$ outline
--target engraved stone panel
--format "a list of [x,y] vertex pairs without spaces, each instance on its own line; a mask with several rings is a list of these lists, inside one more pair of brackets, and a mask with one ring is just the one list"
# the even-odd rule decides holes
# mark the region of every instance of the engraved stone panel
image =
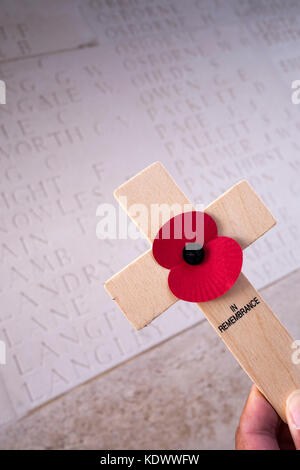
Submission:
[[61,51],[85,45],[93,41],[94,38],[88,25],[80,13],[77,0],[39,0],[38,2],[33,0],[1,0],[0,25],[0,61],[27,57],[47,52]]
[[[279,226],[245,252],[245,271],[258,288],[277,279],[299,266],[299,219],[297,215],[297,200],[300,192],[297,150],[297,121],[286,100],[283,84],[274,75],[274,70],[259,54],[248,30],[240,25],[234,25],[142,37],[97,47],[0,65],[0,75],[8,84],[7,106],[0,106],[0,293],[1,300],[0,337],[7,343],[7,365],[0,368],[2,381],[0,415],[3,422],[22,415],[35,407],[194,324],[202,318],[201,312],[189,304],[179,303],[142,331],[134,331],[103,290],[103,282],[149,247],[145,240],[98,240],[96,236],[96,209],[99,204],[113,201],[113,190],[128,178],[155,160],[161,160],[191,200],[207,204],[237,181],[246,177],[279,220]],[[10,408],[5,404],[9,396]]]

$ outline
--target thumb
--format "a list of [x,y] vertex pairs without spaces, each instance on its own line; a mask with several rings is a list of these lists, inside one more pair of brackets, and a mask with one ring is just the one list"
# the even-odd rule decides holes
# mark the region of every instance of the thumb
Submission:
[[296,390],[290,394],[287,400],[286,405],[286,412],[287,420],[290,432],[292,436],[296,449],[300,451],[300,390]]

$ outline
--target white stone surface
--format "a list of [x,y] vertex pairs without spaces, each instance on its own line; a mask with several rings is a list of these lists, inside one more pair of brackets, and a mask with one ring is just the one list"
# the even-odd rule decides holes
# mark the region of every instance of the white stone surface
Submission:
[[18,58],[28,57],[49,52],[55,52],[86,45],[92,42],[94,38],[85,21],[79,11],[77,4],[77,0],[53,0],[49,1],[45,0],[1,0],[0,25],[0,61],[10,60]]
[[92,0],[88,1],[80,0],[79,5],[81,12],[88,22],[101,45],[105,44],[118,43],[130,40],[138,40],[147,36],[165,35],[167,38],[169,34],[175,34],[192,29],[201,29],[215,25],[230,22],[238,17],[234,12],[234,6],[231,1],[209,0],[161,0],[129,0],[125,3],[121,1],[110,2],[102,1],[96,2]]
[[298,0],[290,0],[283,2],[274,0],[258,1],[250,1],[233,0],[233,6],[234,14],[244,23],[255,40],[258,48],[274,67],[274,74],[282,79],[285,89],[286,99],[289,100],[291,95],[291,82],[299,77],[300,69],[300,6]]

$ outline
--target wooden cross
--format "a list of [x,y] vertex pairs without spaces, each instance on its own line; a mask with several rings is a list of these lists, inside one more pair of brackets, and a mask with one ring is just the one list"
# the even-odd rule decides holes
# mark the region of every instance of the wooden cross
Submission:
[[[293,339],[242,272],[237,281],[231,289],[222,296],[214,300],[197,304],[208,320],[243,368],[285,422],[285,401],[289,394],[296,389],[300,389],[300,367],[292,362],[292,347]],[[168,278],[169,270],[162,267],[154,260],[151,249],[145,253],[107,281],[104,287],[136,329],[143,328],[177,301],[168,286]],[[218,198],[203,210],[216,220],[219,235],[227,236],[235,239],[243,249],[247,247],[277,223],[273,216],[249,184],[242,180]],[[165,169],[161,163],[156,162],[119,187],[114,193],[117,200],[122,204],[123,196],[127,198],[128,214],[144,233],[151,244],[160,227],[157,220],[151,220],[150,216],[147,224],[142,224],[139,215],[130,209],[135,203],[144,204],[150,210],[151,204],[169,204],[192,205]],[[255,308],[232,324],[228,321],[236,309],[243,309],[250,301]]]

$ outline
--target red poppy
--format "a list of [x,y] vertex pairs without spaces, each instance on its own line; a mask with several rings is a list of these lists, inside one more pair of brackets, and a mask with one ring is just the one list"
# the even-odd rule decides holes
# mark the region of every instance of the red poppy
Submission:
[[234,239],[218,235],[217,225],[212,217],[205,213],[198,211],[192,211],[175,216],[162,226],[154,240],[152,249],[155,260],[162,266],[170,270],[168,278],[169,288],[177,298],[192,302],[203,302],[212,300],[226,293],[235,283],[241,271],[243,258],[242,248]]

